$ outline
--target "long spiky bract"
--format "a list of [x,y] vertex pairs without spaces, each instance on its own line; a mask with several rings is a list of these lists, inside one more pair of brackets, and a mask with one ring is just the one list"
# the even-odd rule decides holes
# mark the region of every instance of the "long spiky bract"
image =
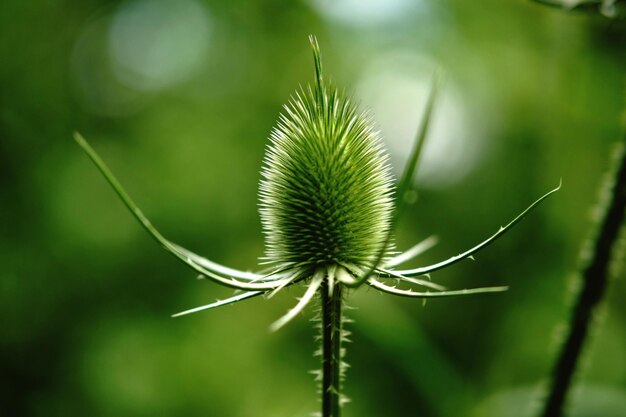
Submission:
[[[322,417],[339,417],[342,403],[346,401],[341,388],[345,367],[342,343],[345,339],[343,301],[348,289],[365,284],[382,292],[400,296],[426,299],[469,295],[504,291],[508,287],[492,287],[451,290],[419,277],[471,257],[503,235],[540,203],[560,187],[548,192],[488,239],[461,254],[429,266],[411,269],[397,269],[435,244],[436,238],[430,238],[399,254],[393,252],[393,231],[406,207],[406,194],[411,190],[433,111],[440,78],[436,76],[420,129],[396,191],[394,208],[394,186],[387,154],[368,114],[360,110],[347,95],[325,79],[317,40],[311,35],[315,72],[315,84],[298,90],[288,103],[271,133],[263,165],[260,189],[260,214],[266,246],[263,261],[270,268],[259,274],[236,270],[200,256],[168,240],[153,226],[100,157],[81,135],[76,133],[74,137],[142,227],[167,251],[203,278],[218,284],[243,291],[233,296],[175,314],[180,316],[235,303],[262,295],[270,298],[285,287],[304,282],[308,287],[297,304],[270,327],[275,331],[296,317],[317,295],[320,301]],[[427,290],[415,291],[416,285]]]

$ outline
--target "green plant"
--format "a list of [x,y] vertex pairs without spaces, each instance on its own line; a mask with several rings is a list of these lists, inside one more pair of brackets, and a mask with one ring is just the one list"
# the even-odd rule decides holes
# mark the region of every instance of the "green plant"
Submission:
[[[276,331],[301,312],[316,295],[320,298],[322,355],[321,388],[323,417],[338,417],[344,400],[342,393],[344,324],[342,308],[347,292],[364,284],[388,294],[424,299],[506,291],[507,287],[490,287],[449,291],[437,284],[418,278],[468,258],[503,235],[529,212],[559,187],[545,194],[488,239],[459,255],[435,264],[415,269],[398,269],[399,265],[413,258],[433,244],[433,239],[427,239],[405,252],[396,255],[393,248],[393,229],[403,211],[426,136],[436,94],[436,84],[429,99],[423,123],[396,192],[396,203],[394,211],[394,185],[382,143],[367,114],[359,111],[346,95],[324,79],[319,48],[315,38],[311,36],[315,68],[315,85],[299,91],[286,107],[271,135],[271,142],[266,154],[260,191],[262,224],[266,242],[265,262],[270,268],[260,273],[248,273],[220,265],[193,253],[168,240],[154,228],[89,144],[77,133],[74,138],[96,165],[132,213],[151,236],[166,250],[202,276],[219,284],[244,291],[230,298],[182,312],[178,316],[237,302],[264,294],[271,296],[287,286],[305,284],[308,289],[293,308],[270,327]],[[414,291],[413,285],[425,287],[425,291]],[[409,285],[399,289],[395,283]]]
[[[615,165],[611,169],[601,189],[603,193],[599,203],[599,210],[602,214],[593,237],[591,251],[583,251],[581,267],[577,277],[577,293],[573,301],[566,333],[554,362],[546,395],[538,415],[542,417],[559,417],[565,415],[567,402],[585,345],[589,343],[593,328],[598,326],[597,313],[607,292],[611,276],[615,274],[616,264],[622,263],[623,248],[620,244],[620,234],[626,215],[626,134],[624,134],[617,150]],[[620,0],[533,0],[538,3],[571,11],[580,11],[592,14],[597,13],[614,21],[626,19],[626,2]]]
[[573,304],[567,333],[553,366],[550,384],[541,413],[541,417],[558,417],[564,415],[566,400],[582,353],[594,323],[594,317],[606,293],[612,273],[611,262],[619,263],[620,253],[619,237],[626,214],[626,135],[624,135],[623,143],[621,143],[617,153],[616,164],[606,182],[606,189],[601,204],[603,215],[595,233],[592,252],[584,257],[581,272],[581,287]]

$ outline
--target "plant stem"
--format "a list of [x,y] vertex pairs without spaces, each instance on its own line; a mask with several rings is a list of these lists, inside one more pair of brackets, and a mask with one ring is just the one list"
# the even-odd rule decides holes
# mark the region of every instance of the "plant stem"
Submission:
[[331,294],[328,280],[324,280],[321,288],[322,306],[322,404],[322,417],[340,417],[341,387],[341,372],[342,352],[341,348],[342,336],[342,284],[338,283],[334,285]]
[[592,255],[583,270],[583,287],[578,296],[570,321],[569,333],[561,351],[553,372],[552,382],[542,415],[544,417],[558,417],[563,415],[563,407],[576,365],[589,331],[590,324],[596,307],[601,300],[605,292],[610,274],[609,265],[614,253],[614,247],[618,240],[620,228],[624,220],[626,208],[626,135],[625,142],[622,149],[620,165],[615,175],[615,179],[609,204],[602,220],[594,246]]

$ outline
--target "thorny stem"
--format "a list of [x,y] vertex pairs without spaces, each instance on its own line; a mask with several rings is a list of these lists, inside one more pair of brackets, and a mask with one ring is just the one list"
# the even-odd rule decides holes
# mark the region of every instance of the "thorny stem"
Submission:
[[606,289],[610,273],[609,266],[624,218],[626,210],[626,134],[620,156],[620,165],[616,173],[615,180],[608,207],[604,215],[593,249],[592,257],[585,266],[583,272],[583,287],[578,296],[570,321],[569,333],[560,353],[558,360],[553,371],[552,381],[549,394],[542,413],[542,417],[558,417],[563,415],[563,407],[576,365],[589,331],[590,324],[596,307],[601,300]]
[[342,350],[341,346],[342,338],[342,284],[338,283],[334,285],[331,293],[330,288],[332,284],[326,278],[321,286],[322,331],[322,417],[340,417],[341,397],[341,380]]

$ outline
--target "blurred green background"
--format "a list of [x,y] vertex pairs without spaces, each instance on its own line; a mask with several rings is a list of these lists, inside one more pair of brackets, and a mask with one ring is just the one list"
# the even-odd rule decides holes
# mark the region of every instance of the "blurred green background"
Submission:
[[[175,320],[168,315],[231,294],[229,290],[195,280],[194,274],[165,253],[139,227],[70,136],[76,129],[90,140],[157,227],[170,239],[214,260],[240,269],[254,269],[264,249],[257,209],[257,189],[266,140],[282,106],[299,85],[312,81],[313,66],[307,35],[318,35],[327,73],[372,113],[385,138],[396,173],[402,168],[423,107],[433,69],[441,65],[448,72],[430,141],[418,178],[419,196],[398,229],[397,244],[401,250],[435,233],[442,242],[413,263],[418,266],[447,258],[487,237],[562,178],[563,189],[495,245],[471,260],[434,274],[433,279],[451,288],[509,284],[510,292],[499,295],[422,302],[388,296],[362,288],[350,294],[352,343],[348,347],[349,372],[345,391],[351,399],[344,416],[532,416],[541,400],[568,312],[582,245],[593,233],[593,211],[620,132],[620,115],[625,105],[626,31],[624,24],[581,13],[567,13],[522,0],[448,1],[391,0],[221,1],[216,0],[38,1],[3,0],[0,4],[0,416],[242,416],[306,416],[317,410],[316,385],[308,371],[318,367],[310,311],[273,335],[267,327],[291,306],[302,289],[292,288],[269,300],[259,299]],[[626,416],[626,282],[623,271],[612,282],[578,375],[571,416]]]

